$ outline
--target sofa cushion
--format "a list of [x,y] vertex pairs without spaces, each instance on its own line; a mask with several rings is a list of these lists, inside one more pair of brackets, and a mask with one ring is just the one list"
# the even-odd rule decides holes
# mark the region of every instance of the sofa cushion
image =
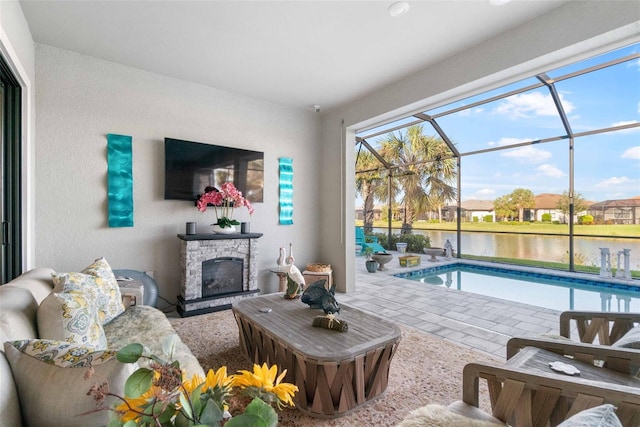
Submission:
[[31,292],[38,305],[52,292],[53,284],[51,276],[54,270],[47,268],[35,268],[24,273],[2,286],[3,287],[17,287],[25,289]]
[[33,294],[28,290],[23,288],[7,286],[4,285],[0,287],[0,342],[19,339],[28,339],[37,338],[37,325],[36,321],[38,306]]
[[[109,349],[118,350],[128,344],[133,343],[139,343],[148,348],[149,353],[162,357],[163,353],[162,344],[166,337],[176,334],[175,330],[163,312],[153,307],[141,305],[137,305],[130,308],[104,327]],[[178,336],[175,345],[173,360],[179,360],[181,369],[186,372],[186,377],[190,378],[195,374],[205,377],[204,372],[199,362]],[[142,359],[138,363],[143,364]]]
[[[403,421],[396,426],[399,427],[423,427],[427,426],[432,427],[488,427],[505,426],[505,424],[487,414],[480,418],[471,417],[467,415],[462,415],[442,405],[436,404],[430,404],[411,411]],[[479,409],[475,408],[476,410],[473,414],[483,413]]]
[[5,426],[22,426],[23,424],[20,409],[20,405],[18,397],[18,392],[13,377],[9,363],[4,353],[4,349],[0,353],[0,384],[0,425]]
[[[92,397],[86,394],[93,385],[108,381],[110,391],[123,396],[125,380],[133,373],[135,366],[118,362],[113,351],[100,351],[92,353],[90,349],[72,345],[68,343],[43,340],[25,340],[27,341],[8,342],[4,344],[5,353],[11,367],[17,387],[25,427],[79,427],[108,425],[110,415],[109,411],[89,412],[96,409],[96,405]],[[86,378],[89,362],[94,372],[92,378]],[[111,407],[115,399],[108,397],[104,404]],[[57,365],[76,365],[79,367],[63,367]]]
[[40,338],[52,340],[58,340],[99,349],[107,349],[107,340],[95,306],[90,296],[79,290],[57,293],[53,293],[43,301],[38,310],[37,319]]
[[54,292],[61,292],[71,290],[82,290],[88,293],[98,309],[99,316],[102,324],[106,324],[126,310],[123,304],[119,286],[111,268],[105,258],[100,258],[80,272],[58,273],[53,274],[52,277],[55,284]]
[[578,412],[557,426],[559,427],[623,427],[619,419],[615,413],[615,407],[609,403]]

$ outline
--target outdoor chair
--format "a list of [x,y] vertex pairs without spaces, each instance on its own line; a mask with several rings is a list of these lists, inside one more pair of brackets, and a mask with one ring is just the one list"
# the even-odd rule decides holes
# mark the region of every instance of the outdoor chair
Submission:
[[600,345],[613,345],[632,330],[640,324],[640,313],[592,312],[594,311],[566,311],[561,313],[559,329],[560,335],[567,338],[571,338],[572,328],[572,321],[574,321],[577,334],[580,342],[590,343],[594,343],[597,337]]
[[[521,349],[527,346],[531,346],[544,349],[568,356],[587,363],[598,364],[612,370],[633,375],[638,375],[640,367],[640,313],[627,313],[576,311],[566,311],[560,314],[560,338],[544,337],[529,338],[515,337],[507,342],[507,359],[511,358]],[[572,337],[572,331],[578,336]]]
[[355,226],[355,232],[356,246],[360,246],[360,254],[366,253],[366,248],[371,248],[373,252],[385,252],[385,250],[378,242],[378,237],[370,235],[365,235],[363,227]]
[[[612,404],[615,408],[615,414],[623,426],[636,427],[640,424],[640,387],[632,385],[616,383],[618,373],[609,373],[611,381],[584,380],[581,376],[560,376],[550,370],[546,372],[542,369],[538,370],[495,364],[470,363],[466,365],[463,371],[463,402],[456,402],[457,407],[455,412],[461,413],[460,408],[472,408],[466,415],[476,418],[473,413],[479,411],[479,381],[485,381],[489,391],[491,407],[491,416],[509,425],[526,427],[533,426],[556,426],[566,420],[590,409],[594,410],[604,404]],[[604,424],[583,422],[575,425],[586,426],[599,426]]]

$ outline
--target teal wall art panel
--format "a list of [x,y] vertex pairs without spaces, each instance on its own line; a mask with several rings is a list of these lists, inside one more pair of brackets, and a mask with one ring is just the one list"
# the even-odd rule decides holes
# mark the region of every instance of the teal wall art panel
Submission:
[[279,223],[283,225],[289,225],[293,224],[293,160],[290,158],[279,158],[279,165]]
[[123,135],[109,134],[107,136],[108,143],[107,150],[108,176],[108,223],[109,227],[133,227],[133,186],[132,163],[132,137]]

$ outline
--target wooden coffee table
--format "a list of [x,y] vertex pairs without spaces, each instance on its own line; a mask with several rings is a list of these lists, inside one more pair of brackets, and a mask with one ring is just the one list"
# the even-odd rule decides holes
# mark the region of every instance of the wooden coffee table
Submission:
[[[297,385],[299,389],[295,399],[298,408],[303,412],[316,417],[329,418],[339,417],[382,395],[387,388],[390,364],[401,338],[401,331],[395,324],[352,307],[342,305],[337,319],[348,322],[348,331],[340,332],[311,326],[314,316],[324,315],[322,310],[310,308],[299,300],[286,300],[281,292],[242,300],[234,304],[232,308],[239,328],[240,345],[246,356],[255,364],[275,364],[281,369],[287,369],[286,381]],[[260,311],[264,308],[270,308],[272,312],[266,313]]]

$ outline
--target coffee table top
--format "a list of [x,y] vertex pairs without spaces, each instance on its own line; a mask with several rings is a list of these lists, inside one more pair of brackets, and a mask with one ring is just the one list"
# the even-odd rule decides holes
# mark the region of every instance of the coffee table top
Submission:
[[[322,361],[334,361],[352,359],[357,356],[400,339],[401,331],[398,326],[379,317],[349,306],[341,305],[340,314],[336,315],[336,320],[348,322],[348,331],[340,332],[312,326],[313,318],[324,315],[322,309],[312,309],[298,299],[294,300],[285,299],[283,293],[276,293],[245,299],[234,304],[232,308],[234,313],[250,320],[269,334],[307,359]],[[271,312],[267,313],[261,312],[262,308],[270,308]]]

